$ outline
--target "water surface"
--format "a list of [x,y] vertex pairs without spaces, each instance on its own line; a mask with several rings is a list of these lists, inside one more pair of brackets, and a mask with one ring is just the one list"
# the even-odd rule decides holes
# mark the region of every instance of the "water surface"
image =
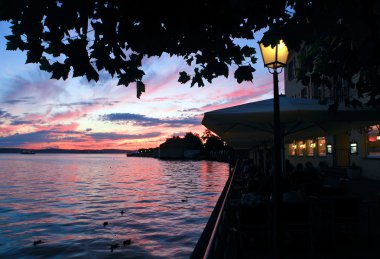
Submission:
[[[228,176],[228,166],[224,163],[205,161],[164,161],[151,158],[128,158],[124,155],[58,154],[40,154],[32,155],[10,154],[0,154],[0,257],[30,257],[39,258],[54,257],[77,258],[81,257],[94,258],[119,257],[128,258],[188,258],[192,251],[205,225]],[[111,252],[110,247],[111,242],[121,244],[120,247]],[[132,244],[124,248],[121,243],[127,239],[132,239]],[[33,246],[35,240],[41,240],[45,243]],[[109,223],[106,227],[102,227],[105,220]],[[119,214],[121,210],[125,211],[124,215]]]

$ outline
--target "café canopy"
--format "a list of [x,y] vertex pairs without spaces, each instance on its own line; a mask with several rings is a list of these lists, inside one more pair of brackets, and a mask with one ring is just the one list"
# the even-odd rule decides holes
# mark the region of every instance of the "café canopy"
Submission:
[[[321,136],[332,135],[346,132],[352,129],[358,129],[376,123],[380,120],[380,109],[366,108],[339,107],[337,111],[329,111],[329,105],[318,104],[318,100],[295,98],[280,96],[280,106],[281,134],[286,141],[290,142],[294,139],[301,138],[311,138]],[[260,143],[273,141],[273,99],[269,99],[261,101],[254,102],[222,109],[206,112],[202,121],[203,125],[220,136],[225,141],[231,146],[236,149],[248,149]]]

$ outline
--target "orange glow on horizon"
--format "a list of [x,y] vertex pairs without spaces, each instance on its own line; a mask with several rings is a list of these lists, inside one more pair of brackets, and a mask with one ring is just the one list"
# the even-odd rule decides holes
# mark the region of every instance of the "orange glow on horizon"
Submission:
[[[61,141],[58,139],[53,142],[46,142],[30,143],[18,146],[19,148],[30,149],[47,149],[51,148],[64,149],[92,150],[111,149],[130,150],[134,150],[152,148],[156,148],[161,144],[166,141],[167,138],[170,138],[174,135],[183,137],[186,132],[191,132],[199,134],[201,136],[205,130],[204,126],[200,125],[189,129],[185,127],[183,129],[179,128],[177,133],[170,133],[171,130],[165,128],[161,131],[167,131],[167,134],[154,138],[138,139],[103,140],[99,141],[96,141],[87,135],[85,141],[78,142],[72,141]],[[75,125],[68,126],[65,129],[74,127]]]

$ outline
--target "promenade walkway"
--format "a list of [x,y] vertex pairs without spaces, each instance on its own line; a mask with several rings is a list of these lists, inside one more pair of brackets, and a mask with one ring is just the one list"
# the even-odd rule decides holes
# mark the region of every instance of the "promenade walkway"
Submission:
[[[302,189],[303,183],[296,186],[303,190],[292,190],[291,193],[297,193],[301,195],[301,200],[294,202],[284,201],[282,209],[282,223],[283,227],[282,250],[283,258],[371,258],[380,258],[380,203],[379,199],[380,181],[361,179],[348,179],[344,173],[335,173],[331,171],[322,172],[322,179],[319,183],[321,187],[317,193],[307,193]],[[272,235],[272,211],[271,200],[268,196],[261,201],[260,205],[254,202],[250,205],[242,204],[242,197],[247,191],[248,179],[239,170],[231,185],[231,190],[226,199],[226,205],[222,214],[222,219],[217,231],[219,235],[214,242],[213,251],[208,258],[273,258]]]
[[[297,229],[297,224],[289,227],[284,226],[283,252],[285,258],[358,258],[380,258],[380,181],[364,179],[348,179],[344,173],[335,173],[331,171],[327,172],[322,172],[323,176],[322,186],[326,188],[338,192],[328,197],[321,195],[313,198],[303,197],[306,203],[311,205],[307,221],[307,226],[300,224],[302,229]],[[257,247],[253,244],[248,242],[239,253],[242,258],[272,258],[270,242],[266,249],[262,247]],[[355,203],[342,206],[354,206],[340,208],[338,201],[344,200],[347,197],[353,197],[359,201],[356,208]],[[299,235],[292,235],[293,230],[301,230]],[[283,211],[283,217],[289,212]],[[337,210],[343,210],[341,213]],[[339,213],[344,215],[337,215]]]

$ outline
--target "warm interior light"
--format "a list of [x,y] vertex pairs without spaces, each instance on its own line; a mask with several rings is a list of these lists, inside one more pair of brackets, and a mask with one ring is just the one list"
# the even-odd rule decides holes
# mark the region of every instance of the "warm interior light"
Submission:
[[317,147],[316,146],[316,144],[314,143],[310,143],[310,147],[313,148]]
[[379,140],[380,140],[380,136],[377,136],[376,139]]
[[263,43],[260,43],[260,48],[263,59],[264,65],[266,67],[275,69],[278,68],[285,67],[286,65],[288,54],[288,49],[284,42],[281,39],[278,44],[274,47],[272,49],[271,45],[265,47]]
[[306,145],[305,144],[301,144],[299,145],[300,149],[305,149]]

